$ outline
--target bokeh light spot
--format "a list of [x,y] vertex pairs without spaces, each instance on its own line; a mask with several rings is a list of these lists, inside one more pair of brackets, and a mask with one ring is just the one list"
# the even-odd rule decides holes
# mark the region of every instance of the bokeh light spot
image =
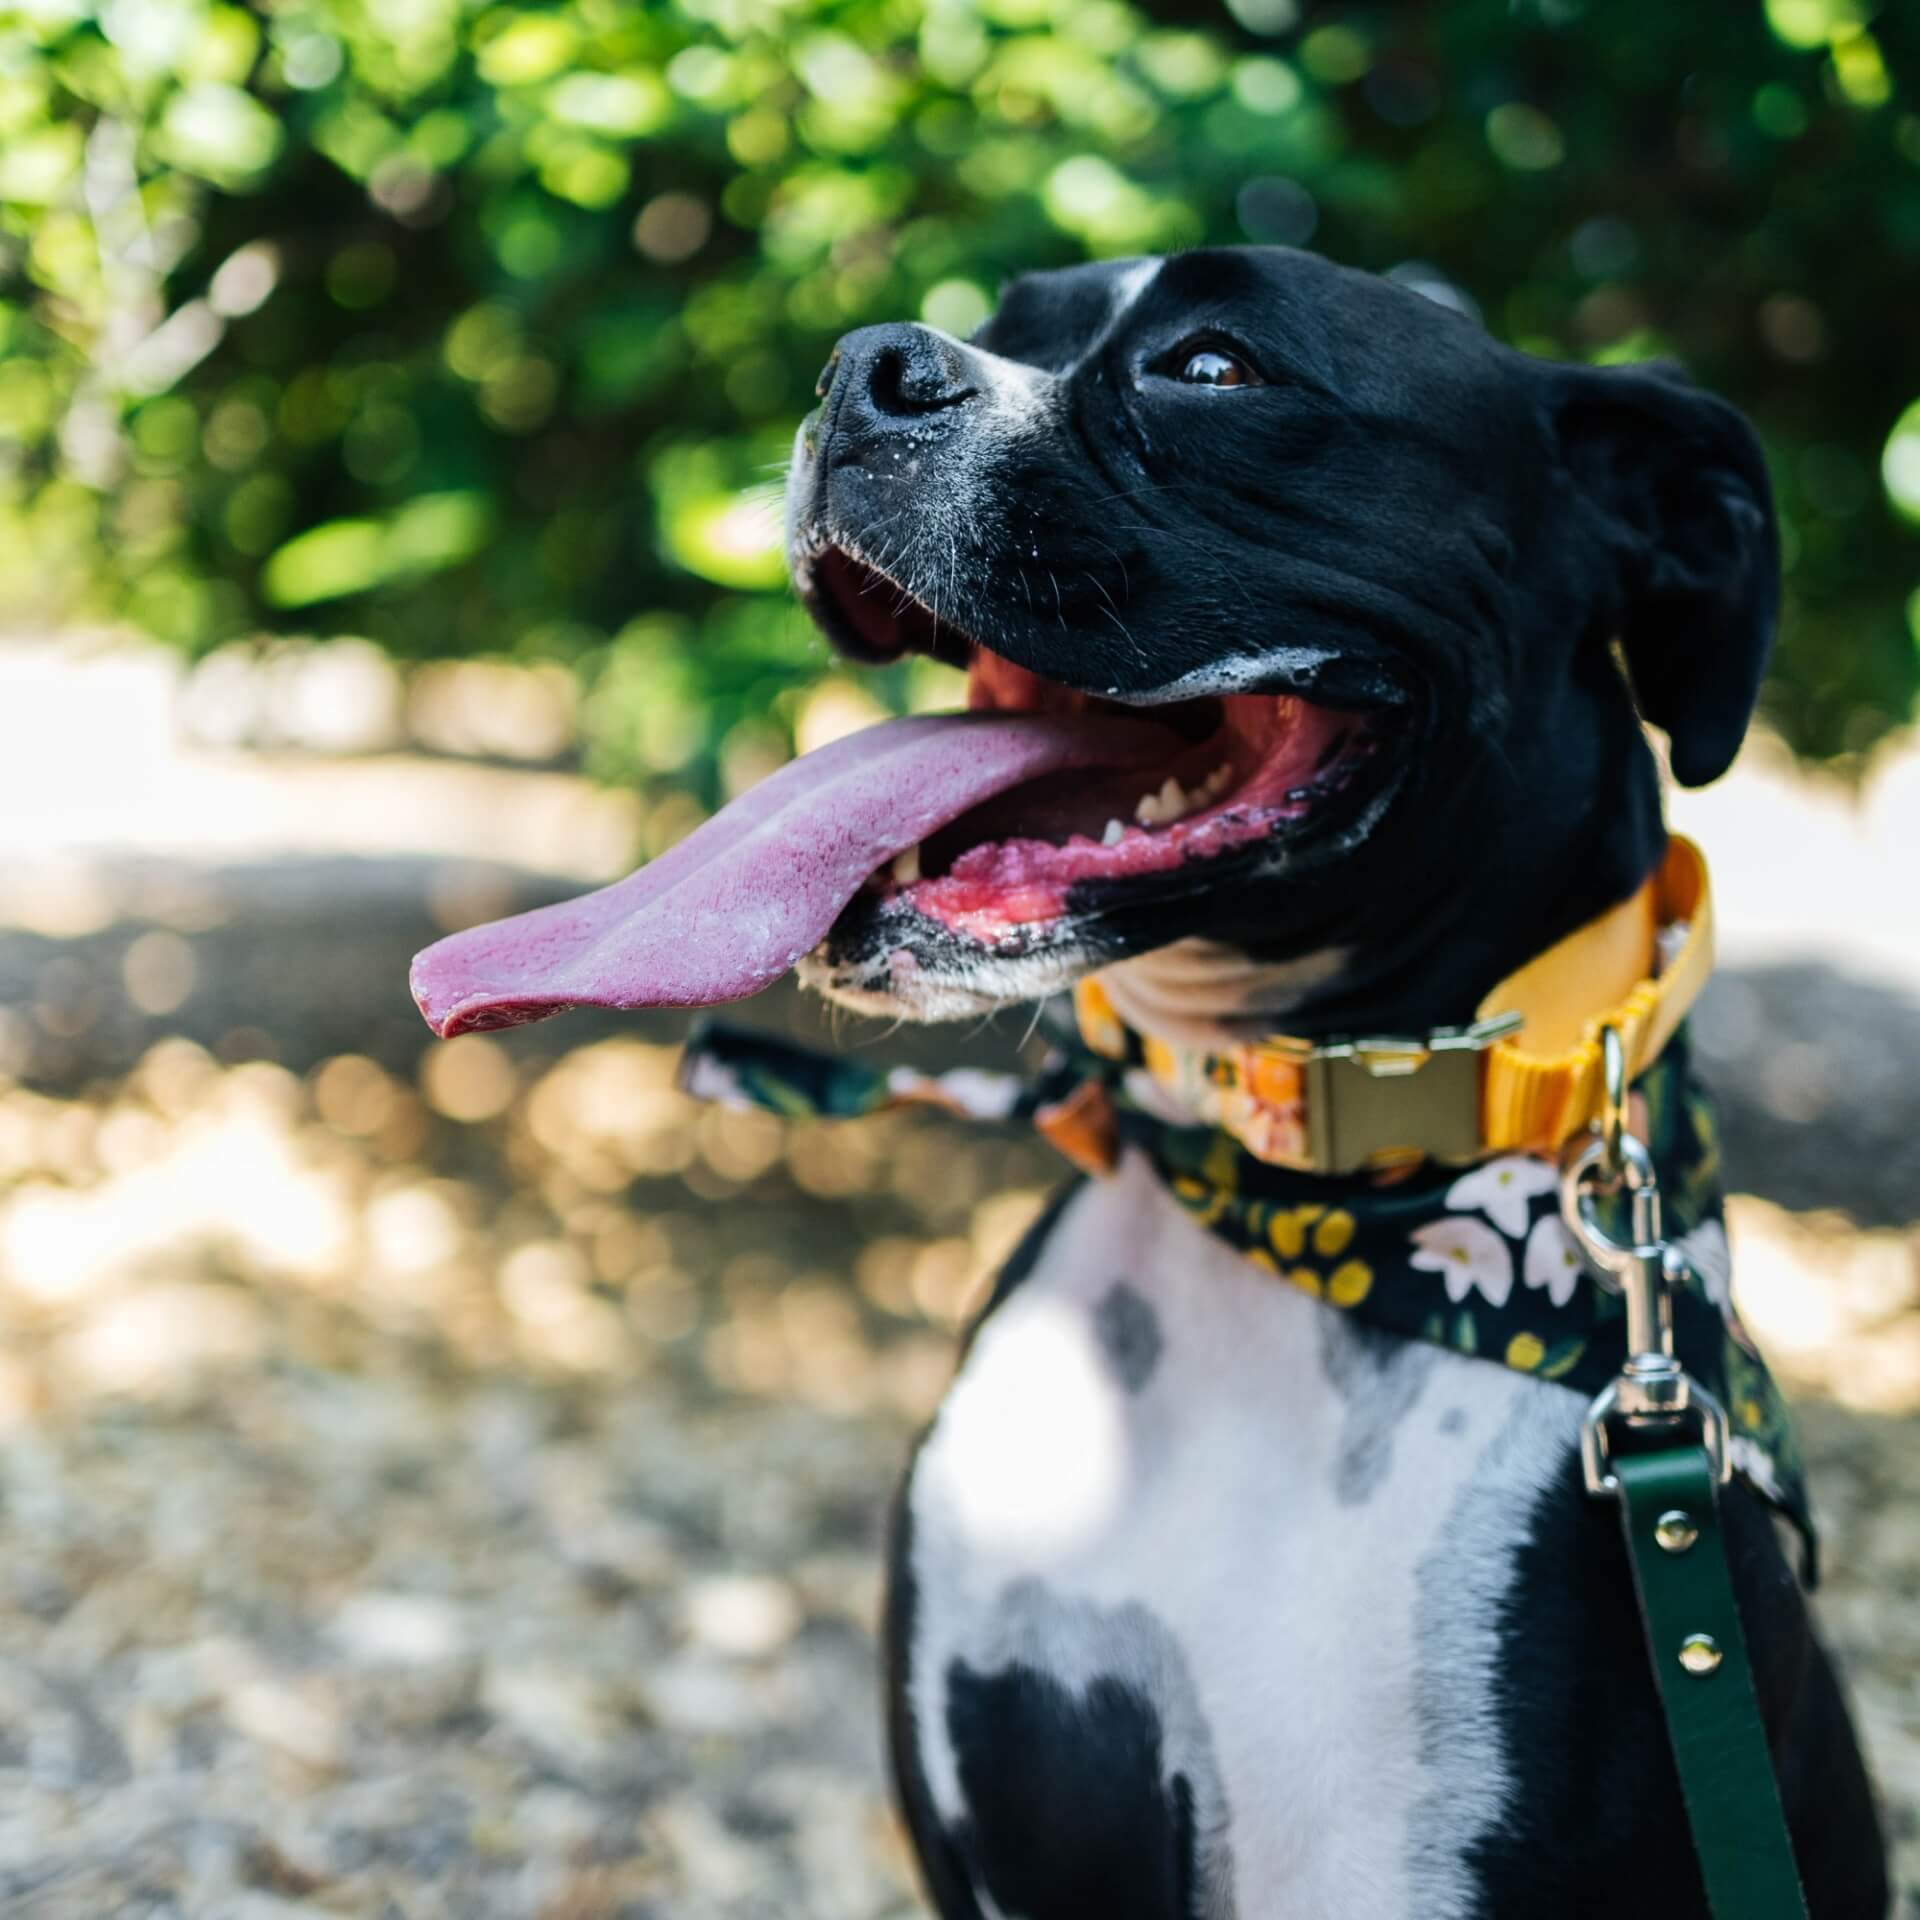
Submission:
[[1900,416],[1888,438],[1882,455],[1881,470],[1887,495],[1895,510],[1911,522],[1920,525],[1920,401],[1914,401]]
[[422,1090],[431,1108],[448,1118],[466,1124],[484,1122],[502,1113],[513,1099],[516,1083],[513,1066],[502,1045],[484,1035],[472,1034],[451,1039],[425,1054],[421,1069]]
[[1235,98],[1251,112],[1266,115],[1284,114],[1300,103],[1303,95],[1302,85],[1293,67],[1283,60],[1262,56],[1253,56],[1240,60],[1234,68],[1232,87]]
[[377,1063],[361,1055],[339,1055],[323,1063],[313,1077],[313,1095],[317,1111],[327,1124],[350,1136],[370,1136],[379,1132],[393,1113],[396,1089],[390,1077]]
[[1487,141],[1495,156],[1512,170],[1526,172],[1546,171],[1559,165],[1565,157],[1565,144],[1555,121],[1538,109],[1524,103],[1510,102],[1497,107],[1488,114],[1485,125]]
[[1808,123],[1806,106],[1797,91],[1785,83],[1769,82],[1755,91],[1752,104],[1752,115],[1756,125],[1771,137],[1783,140],[1796,138],[1806,130]]
[[122,977],[128,999],[143,1013],[157,1018],[177,1011],[191,994],[198,973],[192,946],[176,932],[157,928],[141,935],[130,944],[122,960]]
[[1300,15],[1298,0],[1227,0],[1227,10],[1238,23],[1249,32],[1267,36],[1276,36],[1290,31],[1299,24]]
[[1769,296],[1760,306],[1756,320],[1762,337],[1771,352],[1786,362],[1802,365],[1820,360],[1826,352],[1827,331],[1823,313],[1812,300],[1797,294],[1780,293]]
[[270,243],[254,241],[234,251],[216,270],[208,287],[208,301],[214,312],[226,318],[237,318],[258,310],[272,294],[279,277],[279,250]]
[[1789,46],[1805,50],[1822,48],[1837,36],[1862,24],[1862,11],[1856,0],[1766,0],[1765,10],[1768,23],[1777,38]]
[[1328,85],[1348,84],[1364,76],[1372,63],[1372,52],[1363,36],[1349,26],[1333,24],[1314,29],[1300,44],[1300,61],[1313,77]]
[[689,259],[705,245],[712,229],[712,215],[705,201],[690,193],[671,191],[657,195],[646,204],[636,218],[633,231],[634,245],[643,255],[663,265],[674,265]]
[[956,278],[937,282],[926,294],[921,305],[921,317],[925,322],[964,340],[984,323],[993,308],[990,298],[978,284],[970,280]]

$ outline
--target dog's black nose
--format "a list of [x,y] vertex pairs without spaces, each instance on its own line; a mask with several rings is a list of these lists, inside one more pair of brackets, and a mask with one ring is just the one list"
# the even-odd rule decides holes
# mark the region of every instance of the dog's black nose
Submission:
[[934,331],[915,324],[864,328],[843,342],[842,351],[859,371],[870,403],[877,412],[894,417],[933,413],[965,402],[979,390],[969,376],[963,349]]
[[913,431],[923,433],[927,419],[961,407],[980,392],[964,347],[918,324],[893,324],[862,328],[842,338],[823,380],[837,461],[854,460]]

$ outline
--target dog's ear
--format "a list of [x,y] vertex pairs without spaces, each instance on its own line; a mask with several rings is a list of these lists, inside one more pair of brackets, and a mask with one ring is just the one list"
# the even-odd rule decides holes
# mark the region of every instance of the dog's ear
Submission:
[[1614,617],[1642,714],[1670,736],[1672,772],[1686,786],[1701,786],[1723,774],[1737,751],[1752,711],[1775,628],[1779,590],[1778,540],[1770,487],[1757,437],[1736,409],[1692,385],[1678,367],[1658,363],[1617,368],[1556,368],[1554,424],[1577,502],[1610,565]]

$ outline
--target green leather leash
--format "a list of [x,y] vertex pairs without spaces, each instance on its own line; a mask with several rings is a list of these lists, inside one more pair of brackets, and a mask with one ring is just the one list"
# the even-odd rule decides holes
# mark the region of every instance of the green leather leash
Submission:
[[1807,1915],[1749,1663],[1719,1519],[1715,1474],[1705,1447],[1696,1442],[1613,1458],[1623,1524],[1645,1632],[1710,1910],[1717,1920],[1804,1920]]
[[[1592,1402],[1582,1432],[1583,1469],[1590,1494],[1618,1500],[1645,1635],[1712,1920],[1808,1920],[1736,1602],[1717,1496],[1730,1474],[1726,1417],[1718,1403],[1682,1370],[1674,1355],[1670,1291],[1685,1258],[1661,1236],[1658,1187],[1647,1148],[1627,1129],[1624,1051],[1613,1028],[1602,1031],[1607,1107],[1597,1132],[1571,1147],[1562,1173],[1562,1216],[1604,1283],[1621,1291],[1626,1303],[1628,1357],[1620,1375]],[[1624,1197],[1632,1221],[1627,1242],[1614,1240],[1600,1224],[1600,1202]],[[1619,1434],[1632,1435],[1632,1447],[1615,1447]]]

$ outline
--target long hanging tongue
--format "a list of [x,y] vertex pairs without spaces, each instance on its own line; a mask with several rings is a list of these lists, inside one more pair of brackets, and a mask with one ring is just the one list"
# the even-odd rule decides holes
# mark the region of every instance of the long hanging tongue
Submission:
[[618,883],[577,899],[455,934],[424,950],[413,962],[410,985],[422,1015],[439,1036],[533,1021],[578,1005],[617,1008],[711,1005],[747,997],[775,982],[820,940],[872,872],[987,799],[1050,772],[1153,764],[1182,744],[1162,726],[1117,715],[984,712],[898,719],[847,737],[784,766],[658,859]]

